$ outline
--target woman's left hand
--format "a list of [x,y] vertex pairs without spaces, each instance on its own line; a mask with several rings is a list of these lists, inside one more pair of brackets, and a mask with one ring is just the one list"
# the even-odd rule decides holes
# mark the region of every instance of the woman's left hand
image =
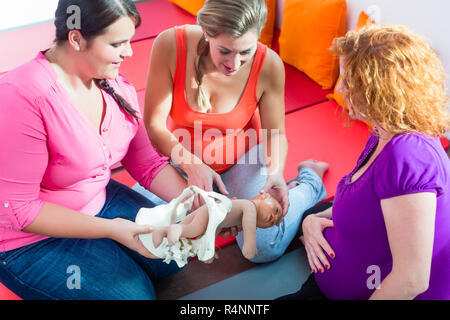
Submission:
[[289,206],[288,188],[284,179],[281,175],[268,175],[267,179],[265,184],[260,191],[260,193],[268,193],[277,200],[280,204],[283,210],[283,217],[285,216],[288,210]]

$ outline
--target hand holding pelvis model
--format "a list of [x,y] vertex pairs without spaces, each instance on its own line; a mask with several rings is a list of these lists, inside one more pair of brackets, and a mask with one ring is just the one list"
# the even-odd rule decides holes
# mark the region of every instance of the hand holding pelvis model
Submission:
[[[139,211],[135,222],[139,224],[147,224],[153,227],[152,233],[143,234],[139,236],[145,247],[153,254],[168,263],[174,259],[181,268],[186,264],[188,258],[197,255],[199,260],[205,262],[212,261],[215,250],[215,238],[222,229],[242,224],[244,236],[243,254],[249,260],[257,253],[256,244],[256,227],[267,228],[279,224],[282,219],[282,210],[280,204],[268,194],[257,195],[251,200],[240,199],[236,200],[231,200],[224,196],[215,192],[207,192],[191,185],[178,197],[167,204],[151,208],[144,208]],[[187,212],[191,209],[195,194],[201,194],[206,204],[186,216]]]

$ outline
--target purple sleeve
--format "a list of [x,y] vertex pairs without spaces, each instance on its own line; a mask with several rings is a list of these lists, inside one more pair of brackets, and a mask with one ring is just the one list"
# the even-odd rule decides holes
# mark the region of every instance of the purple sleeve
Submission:
[[384,148],[374,163],[375,167],[373,178],[375,192],[380,199],[385,199],[407,194],[425,192],[432,192],[439,196],[443,191],[445,184],[445,172],[443,172],[442,160],[431,143],[430,145],[431,140],[414,134],[407,134],[400,137],[394,137],[392,141]]

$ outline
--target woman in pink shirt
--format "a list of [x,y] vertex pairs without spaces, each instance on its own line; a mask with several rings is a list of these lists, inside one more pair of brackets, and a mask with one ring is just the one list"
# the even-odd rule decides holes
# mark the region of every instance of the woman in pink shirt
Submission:
[[[141,20],[132,0],[109,1],[105,0],[60,0],[55,16],[56,34],[55,46],[46,51],[40,52],[35,59],[11,71],[0,80],[0,143],[2,150],[0,159],[0,281],[24,299],[155,299],[153,283],[178,270],[176,264],[166,264],[152,256],[138,240],[138,234],[150,232],[150,227],[137,225],[133,222],[140,207],[152,207],[153,203],[127,187],[111,180],[111,167],[120,162],[140,184],[168,201],[179,195],[186,186],[186,181],[169,163],[168,158],[161,155],[152,147],[143,124],[135,89],[119,72],[120,62],[132,55],[130,40]],[[166,181],[171,181],[171,188],[166,187]]]

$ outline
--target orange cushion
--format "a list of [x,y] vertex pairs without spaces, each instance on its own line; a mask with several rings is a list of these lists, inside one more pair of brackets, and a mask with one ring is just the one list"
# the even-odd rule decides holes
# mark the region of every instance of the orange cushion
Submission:
[[267,9],[268,11],[266,24],[265,25],[261,32],[261,35],[259,41],[269,47],[272,47],[274,32],[276,13],[276,0],[266,0]]
[[171,2],[177,5],[193,15],[196,16],[198,11],[202,8],[205,2],[205,0],[168,0]]
[[[331,100],[335,100],[340,106],[344,106],[348,111],[348,106],[344,103],[342,94],[337,92],[336,90],[338,86],[341,79],[341,75],[339,75],[338,79],[334,88],[334,92],[331,94],[327,94],[327,98]],[[355,29],[357,30],[365,26],[366,25],[375,23],[374,21],[370,19],[368,15],[363,11],[362,11],[359,16]],[[369,127],[373,127],[373,125],[368,121],[364,121]]]
[[287,63],[292,65],[306,74],[325,89],[331,89],[334,85],[338,76],[339,70],[339,63],[338,58],[331,53],[329,49],[334,38],[345,35],[346,17],[346,0],[286,0],[284,4],[282,25],[279,41],[281,58]]

